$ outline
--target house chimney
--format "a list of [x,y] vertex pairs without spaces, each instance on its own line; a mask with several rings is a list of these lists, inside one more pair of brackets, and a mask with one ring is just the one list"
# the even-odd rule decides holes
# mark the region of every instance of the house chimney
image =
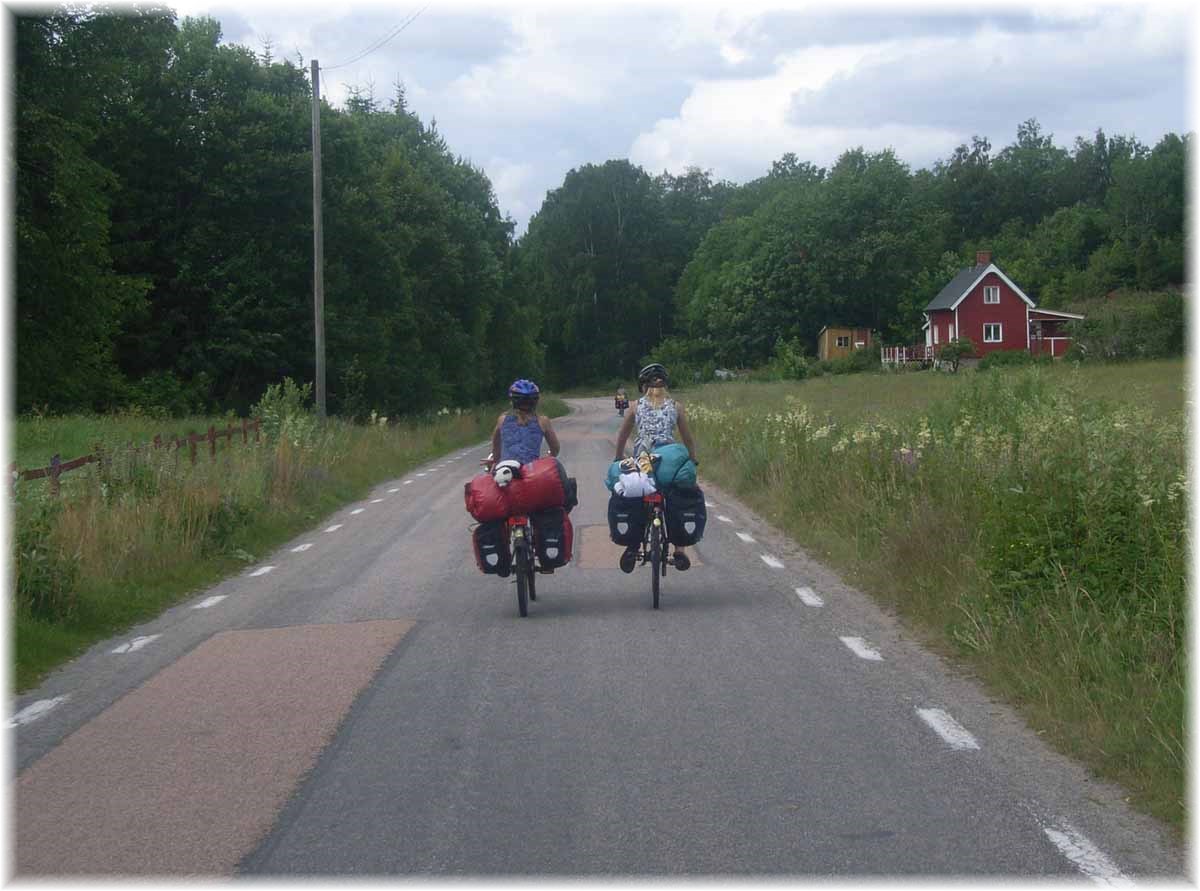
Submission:
[[991,263],[991,252],[982,250],[977,252],[975,265],[979,268],[985,267]]

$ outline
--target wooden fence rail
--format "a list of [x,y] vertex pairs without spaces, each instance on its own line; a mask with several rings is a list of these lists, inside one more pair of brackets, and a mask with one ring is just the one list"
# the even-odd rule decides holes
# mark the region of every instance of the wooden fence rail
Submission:
[[[219,430],[211,424],[206,433],[191,432],[184,437],[156,434],[150,444],[138,447],[131,446],[128,450],[133,452],[153,449],[170,448],[178,450],[187,444],[191,463],[196,464],[198,443],[207,441],[210,460],[216,460],[216,439],[227,438],[231,446],[235,435],[240,431],[243,443],[247,443],[252,430],[255,442],[260,442],[261,420],[242,419],[239,425],[230,424],[227,428]],[[97,443],[94,452],[65,462],[56,454],[52,457],[49,466],[18,471],[15,460],[9,464],[10,492],[15,492],[18,480],[50,479],[50,494],[57,497],[60,492],[60,475],[91,463],[102,463],[106,457],[105,450]]]

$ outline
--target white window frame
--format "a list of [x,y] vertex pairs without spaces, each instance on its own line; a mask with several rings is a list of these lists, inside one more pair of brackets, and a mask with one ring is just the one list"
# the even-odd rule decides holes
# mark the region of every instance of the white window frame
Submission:
[[954,341],[955,337],[955,326],[953,322],[948,322],[948,342]]
[[996,305],[1000,304],[1000,291],[999,286],[994,285],[984,286],[983,293],[983,304]]
[[848,348],[850,344],[850,337],[847,335],[837,335],[835,343],[837,348]]
[[[993,323],[983,323],[983,343],[1003,343],[1003,327],[1002,323],[991,322]],[[996,328],[997,337],[993,338],[989,338],[988,333],[990,327]]]
[[939,327],[936,323],[932,325],[933,335],[933,342],[935,345],[939,344]]

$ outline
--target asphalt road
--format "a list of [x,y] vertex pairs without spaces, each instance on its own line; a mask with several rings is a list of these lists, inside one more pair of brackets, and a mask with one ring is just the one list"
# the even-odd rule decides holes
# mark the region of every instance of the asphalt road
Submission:
[[480,575],[473,562],[461,490],[486,446],[460,451],[379,487],[257,564],[120,637],[98,645],[13,704],[14,867],[18,875],[259,876],[503,876],[1088,877],[1101,882],[1185,875],[1185,855],[1162,827],[1127,807],[1120,792],[1049,749],[1013,713],[919,645],[893,619],[700,474],[709,503],[709,526],[688,573],[667,572],[660,611],[651,610],[649,569],[623,574],[607,539],[605,473],[619,421],[607,399],[580,399],[557,424],[568,472],[579,479],[573,564],[539,580],[528,618],[518,618],[514,582]]

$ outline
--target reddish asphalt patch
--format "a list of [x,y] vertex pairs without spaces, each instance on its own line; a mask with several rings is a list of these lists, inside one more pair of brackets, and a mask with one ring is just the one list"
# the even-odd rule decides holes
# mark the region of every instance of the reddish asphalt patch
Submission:
[[356,623],[221,632],[101,713],[20,775],[15,790],[16,874],[21,875],[227,876],[266,834],[285,801],[331,739],[348,709],[413,623],[408,621],[368,621]]

